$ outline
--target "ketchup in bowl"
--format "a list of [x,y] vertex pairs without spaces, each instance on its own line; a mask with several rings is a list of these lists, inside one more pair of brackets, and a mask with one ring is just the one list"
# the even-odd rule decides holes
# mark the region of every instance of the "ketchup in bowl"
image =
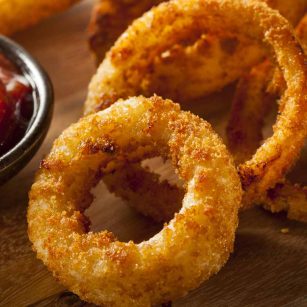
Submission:
[[34,104],[33,97],[33,90],[31,85],[28,80],[15,65],[10,62],[4,55],[0,53],[0,155],[3,155],[16,145],[22,138],[25,134],[27,130],[33,114],[33,108]]

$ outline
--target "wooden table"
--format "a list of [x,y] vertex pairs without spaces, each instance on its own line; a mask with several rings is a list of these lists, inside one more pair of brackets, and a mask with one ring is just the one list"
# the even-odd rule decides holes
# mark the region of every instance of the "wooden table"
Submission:
[[[36,27],[15,36],[16,40],[27,48],[41,63],[49,73],[54,85],[56,97],[54,115],[51,127],[43,146],[29,164],[12,180],[0,188],[0,306],[7,306],[60,306],[68,305],[83,306],[75,297],[63,292],[64,288],[56,281],[41,262],[36,259],[27,237],[26,213],[27,195],[40,160],[49,150],[52,142],[63,129],[80,117],[88,83],[95,70],[93,60],[89,52],[86,40],[86,27],[91,9],[92,1],[86,1],[71,10],[52,18]],[[283,214],[273,215],[261,209],[254,209],[240,214],[240,224],[237,235],[234,254],[221,272],[186,297],[173,303],[174,306],[307,306],[307,228],[305,224],[287,220]],[[110,194],[101,183],[95,190],[96,200],[88,214],[93,218],[94,229],[98,230],[104,227],[113,231],[122,240],[134,239],[140,241],[158,231],[161,225],[156,225],[148,219],[140,216],[125,205],[123,201]],[[229,106],[229,102],[218,104],[222,97],[231,97],[232,87],[222,93],[210,98],[211,104],[193,103],[185,107],[213,121],[218,131],[222,131],[225,120],[219,116],[217,120],[215,115]],[[289,228],[290,232],[286,234],[281,233],[281,228]],[[165,167],[160,165],[155,168],[164,173]],[[298,175],[306,173],[306,165]]]

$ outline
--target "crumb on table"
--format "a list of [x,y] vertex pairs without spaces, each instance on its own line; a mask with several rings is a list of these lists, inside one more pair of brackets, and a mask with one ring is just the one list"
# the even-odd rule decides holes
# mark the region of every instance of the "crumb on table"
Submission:
[[290,233],[289,232],[289,228],[283,228],[279,230],[281,231],[280,232],[284,234]]

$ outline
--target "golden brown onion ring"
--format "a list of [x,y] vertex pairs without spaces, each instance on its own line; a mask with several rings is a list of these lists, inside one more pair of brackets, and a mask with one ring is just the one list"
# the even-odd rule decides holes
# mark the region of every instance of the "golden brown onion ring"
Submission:
[[[228,123],[227,132],[228,145],[230,150],[233,154],[236,162],[241,163],[249,159],[262,140],[262,136],[263,120],[273,103],[277,99],[276,95],[283,92],[285,88],[284,80],[280,78],[281,74],[279,70],[274,72],[274,66],[267,61],[255,67],[239,81],[233,103],[230,118]],[[273,212],[287,211],[289,218],[307,222],[307,195],[306,188],[298,185],[291,186],[291,183],[283,180],[267,191],[258,201],[267,209]],[[307,46],[307,15],[300,21],[296,31],[297,36],[306,54]],[[284,107],[281,104],[280,109]]]
[[0,0],[0,33],[6,35],[10,35],[16,32],[24,29],[35,24],[44,19],[58,12],[62,11],[66,9],[72,5],[78,2],[80,0]]
[[[105,104],[114,101],[118,98],[132,96],[139,93],[149,96],[155,93],[181,102],[196,98],[223,88],[227,84],[235,80],[246,70],[261,60],[264,51],[255,41],[241,35],[239,31],[233,31],[225,29],[217,32],[203,29],[198,29],[197,25],[187,31],[178,32],[173,30],[177,25],[172,25],[174,18],[169,12],[163,19],[163,24],[169,24],[171,29],[170,38],[163,37],[159,37],[163,27],[155,17],[151,24],[151,14],[160,10],[152,9],[146,16],[138,19],[131,28],[126,31],[111,50],[106,58],[109,62],[111,70],[115,69],[114,73],[124,74],[126,79],[120,91],[120,85],[114,88],[115,93],[109,93],[108,98],[103,99]],[[96,99],[95,105],[86,112],[93,111],[93,108],[104,108],[105,105],[98,106],[100,98]],[[136,46],[138,31],[142,37]],[[127,58],[127,66],[123,64]],[[97,92],[101,89],[96,88]],[[119,75],[118,80],[122,78]],[[111,75],[110,79],[114,79]]]
[[[288,22],[276,12],[263,3],[257,1],[229,0],[222,1],[216,0],[200,0],[191,2],[183,0],[179,0],[160,4],[135,22],[120,38],[100,66],[89,87],[89,92],[85,107],[85,113],[89,113],[112,104],[117,97],[125,97],[141,93],[147,94],[146,86],[148,81],[147,76],[152,72],[152,65],[157,54],[162,54],[175,44],[188,38],[191,33],[207,33],[214,34],[227,32],[244,34],[248,40],[253,40],[258,44],[262,42],[268,50],[274,51],[277,63],[284,75],[287,88],[281,100],[283,107],[275,125],[273,135],[264,142],[250,160],[239,166],[239,172],[245,192],[244,203],[250,205],[278,182],[286,173],[295,161],[304,141],[307,122],[306,83],[306,68],[304,64],[305,56],[296,40],[292,29]],[[186,83],[192,84],[194,80],[190,80]]]
[[[106,52],[109,50],[116,40],[127,28],[133,21],[147,11],[165,0],[99,0],[93,9],[89,26],[89,43],[92,50],[94,52],[97,64],[101,62],[105,56]],[[195,61],[199,55],[203,55],[199,49],[208,51],[206,56],[215,57],[219,57],[219,49],[211,48],[211,53],[209,46],[211,40],[204,40],[200,39],[197,43],[197,48],[192,48],[191,43],[186,45],[177,45],[172,54],[171,63],[165,63],[171,70],[176,69],[176,61],[188,61],[186,68],[196,71],[194,65],[189,65],[194,57]],[[307,9],[307,0],[258,0],[265,2],[271,7],[277,10],[295,26]],[[232,48],[225,40],[224,44],[221,39],[219,43],[224,50]],[[219,63],[216,62],[217,65],[223,65],[225,61]],[[177,78],[173,73],[172,77]],[[230,73],[228,69],[225,73]],[[207,69],[205,65],[203,69]],[[194,51],[197,54],[193,55]]]
[[[270,109],[272,104],[276,101],[279,93],[281,96],[286,87],[281,73],[279,69],[274,67],[268,60],[254,67],[239,80],[233,102],[227,129],[227,133],[228,145],[237,163],[241,163],[251,158],[252,155],[260,145],[263,138],[262,134],[263,120]],[[307,15],[305,15],[296,28],[296,35],[305,53],[307,49]]]
[[[152,304],[164,302],[180,297],[220,270],[228,258],[233,246],[242,192],[239,178],[232,160],[226,148],[207,122],[188,112],[180,111],[179,105],[155,96],[149,99],[142,97],[120,101],[104,111],[85,117],[64,131],[55,142],[50,154],[43,162],[31,190],[28,213],[29,235],[38,256],[64,285],[87,301],[110,306],[148,306]],[[161,231],[149,240],[138,244],[131,241],[127,243],[117,241],[113,234],[107,231],[96,233],[88,232],[88,221],[84,214],[92,199],[90,188],[97,183],[99,177],[111,171],[125,161],[139,161],[144,158],[158,155],[170,159],[187,186],[181,210],[174,217]],[[129,135],[121,132],[130,131]]]

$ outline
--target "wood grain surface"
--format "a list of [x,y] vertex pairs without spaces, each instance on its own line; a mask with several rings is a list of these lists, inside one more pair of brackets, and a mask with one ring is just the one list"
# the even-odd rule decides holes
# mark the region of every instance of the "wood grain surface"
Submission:
[[[29,164],[14,178],[0,188],[0,306],[91,306],[82,302],[75,296],[68,292],[54,279],[52,275],[36,257],[27,238],[26,209],[28,199],[27,195],[40,160],[48,152],[53,141],[63,129],[80,117],[88,83],[95,70],[93,59],[88,49],[86,38],[86,28],[93,1],[84,1],[69,11],[54,17],[31,29],[13,37],[26,48],[40,61],[51,77],[55,90],[55,109],[51,127],[43,146]],[[234,252],[226,266],[215,276],[184,298],[172,303],[175,306],[307,306],[307,228],[305,224],[287,220],[284,214],[271,214],[258,208],[240,214],[240,225],[238,230]],[[132,239],[138,242],[149,237],[160,229],[162,225],[157,225],[128,208],[123,201],[110,194],[100,183],[94,191],[96,198],[88,213],[92,219],[94,231],[105,228],[113,231],[120,239],[126,241]],[[200,101],[193,102],[182,107],[201,115],[213,123],[217,130],[222,134],[233,89],[231,85],[220,93]],[[150,161],[151,166],[166,177],[173,175],[170,169],[159,161]],[[302,179],[306,177],[306,154],[304,162],[291,177]],[[289,228],[289,233],[285,234],[281,233],[281,228]]]

